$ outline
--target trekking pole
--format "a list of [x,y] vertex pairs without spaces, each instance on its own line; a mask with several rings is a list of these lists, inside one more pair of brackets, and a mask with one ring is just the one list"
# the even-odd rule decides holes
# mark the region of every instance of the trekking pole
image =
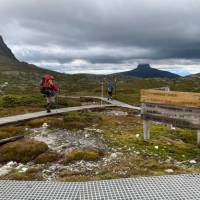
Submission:
[[115,89],[114,87],[115,91],[115,97],[116,99],[117,91],[117,78],[115,78]]
[[101,82],[101,107],[103,104],[103,79]]
[[58,112],[59,104],[59,100],[60,88],[59,88],[57,92],[56,94],[55,92],[56,97],[55,95],[56,108],[56,114]]
[[58,96],[59,95],[55,94],[55,111],[57,114],[58,106]]
[[56,114],[58,112],[59,106],[59,97],[60,89],[56,95]]

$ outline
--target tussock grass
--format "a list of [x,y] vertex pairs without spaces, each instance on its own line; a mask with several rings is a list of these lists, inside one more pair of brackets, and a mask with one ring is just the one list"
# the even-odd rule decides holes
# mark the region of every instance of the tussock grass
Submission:
[[58,181],[69,182],[80,182],[95,181],[100,180],[97,176],[81,175],[70,175],[70,177],[67,173],[66,175],[61,175],[60,177],[60,174],[57,178]]
[[67,163],[80,160],[91,161],[95,161],[99,159],[100,159],[101,155],[100,154],[97,150],[73,150],[73,151],[65,155],[64,163]]
[[56,102],[59,107],[70,107],[81,106],[81,102],[80,99],[71,99],[63,97],[56,97]]
[[37,119],[32,120],[25,123],[21,123],[21,125],[25,125],[30,127],[32,128],[41,127],[44,122],[49,124],[50,126],[50,128],[60,128],[72,130],[75,129],[82,129],[91,125],[100,123],[102,119],[101,116],[95,113],[84,110],[85,111],[74,112],[64,113],[66,114],[55,116]]
[[25,139],[23,140],[17,141],[2,145],[0,148],[0,163],[5,163],[10,161],[14,161],[18,162],[25,163],[34,159],[39,155],[43,153],[48,150],[48,147],[45,143],[33,140]]
[[9,125],[11,126],[6,126],[0,127],[0,139],[4,139],[10,137],[18,135],[23,135],[21,134],[25,135],[26,133],[25,129],[24,127],[16,126],[12,125],[14,126]]
[[44,124],[42,123],[47,123],[50,127],[51,128],[64,128],[63,118],[62,115],[57,115],[59,116],[54,116],[42,118],[35,119],[25,122],[25,123],[23,122],[20,124],[31,128],[37,128],[42,126]]
[[59,155],[59,154],[55,152],[52,152],[48,151],[50,152],[45,152],[39,155],[34,161],[36,164],[46,164],[46,163],[58,161],[61,157],[61,155]]
[[100,116],[94,113],[86,111],[81,111],[79,112],[71,112],[64,114],[63,121],[65,125],[66,128],[71,129],[81,129],[89,126],[89,125],[98,123],[102,120]]
[[19,172],[19,171],[15,169],[11,170],[8,174],[1,176],[0,179],[9,180],[21,180],[30,181],[28,180],[32,181],[34,180],[36,181],[40,181],[44,180],[41,173],[40,174],[40,170],[35,168],[30,168],[25,172]]

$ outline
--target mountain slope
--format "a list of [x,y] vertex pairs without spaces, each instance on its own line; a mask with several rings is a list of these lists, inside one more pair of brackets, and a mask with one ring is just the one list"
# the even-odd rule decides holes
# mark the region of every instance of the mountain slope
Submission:
[[120,73],[121,75],[132,76],[140,78],[176,78],[180,77],[179,75],[166,71],[159,70],[151,67],[150,66],[149,64],[139,64],[137,68],[133,70]]
[[33,93],[31,92],[35,91],[38,93],[40,81],[41,81],[41,77],[46,73],[48,73],[52,74],[59,83],[60,85],[64,83],[68,75],[45,69],[40,68],[34,65],[23,62],[20,62],[15,56],[3,40],[3,39],[0,35],[0,96],[1,94],[1,85],[5,82],[9,82],[8,86],[4,91],[9,94],[13,93],[17,94],[24,93]]
[[[102,80],[102,76],[96,75],[80,74],[70,75],[49,70],[38,67],[34,65],[23,62],[17,60],[12,52],[4,42],[1,36],[0,67],[0,96],[3,94],[15,94],[13,95],[28,94],[30,95],[35,94],[40,94],[40,84],[41,78],[45,73],[49,73],[54,76],[55,79],[61,89],[60,92],[65,93],[65,90],[67,95],[72,94],[72,95],[77,94],[81,95],[85,94],[89,95],[97,92],[99,95],[99,89],[101,85],[99,80]],[[3,93],[1,93],[1,86],[6,82],[8,82],[8,86],[5,88],[3,88]]]
[[10,48],[6,45],[1,35],[0,36],[0,75],[19,75],[20,73],[24,74],[28,74],[33,76],[34,79],[34,75],[41,76],[45,73],[49,72],[53,75],[56,75],[63,76],[65,75],[58,72],[53,71],[37,67],[37,66],[24,62],[20,62],[15,56],[12,52]]
[[[41,78],[44,74],[48,72],[52,74],[55,78],[59,85],[61,89],[62,94],[69,95],[80,95],[78,96],[87,95],[101,95],[101,81],[104,80],[105,82],[117,80],[117,95],[119,100],[124,101],[128,103],[139,102],[139,89],[170,86],[171,90],[189,91],[200,92],[200,79],[194,79],[194,77],[179,78],[175,79],[168,79],[168,77],[173,78],[179,77],[171,73],[158,70],[152,68],[148,65],[139,65],[137,69],[117,74],[107,75],[101,76],[103,75],[81,74],[69,75],[52,71],[45,69],[40,68],[34,65],[23,62],[18,61],[12,53],[11,50],[5,48],[5,44],[4,47],[0,54],[0,97],[1,95],[1,85],[5,82],[9,82],[8,87],[3,89],[3,94],[28,94],[30,95],[35,94],[39,94],[39,86]],[[148,79],[139,79],[134,77],[145,78],[150,78]],[[106,92],[106,82],[104,85]],[[149,79],[155,77],[157,79]],[[162,77],[167,77],[166,79]]]
[[18,61],[12,52],[8,47],[3,40],[2,36],[0,34],[0,55],[11,59],[17,61]]

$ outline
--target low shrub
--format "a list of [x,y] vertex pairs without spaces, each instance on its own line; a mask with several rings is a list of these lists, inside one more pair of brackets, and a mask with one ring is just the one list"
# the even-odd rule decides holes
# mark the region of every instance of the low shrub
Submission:
[[11,95],[5,95],[7,96],[3,96],[2,99],[2,106],[6,108],[11,107],[16,107],[14,106],[19,105],[20,101],[19,103],[19,98],[16,97]]
[[69,99],[62,97],[57,97],[56,100],[56,104],[59,106],[70,107],[81,106],[81,103],[79,99]]
[[1,99],[1,106],[5,108],[15,107],[19,106],[36,105],[43,105],[44,103],[44,98],[40,95],[27,95],[23,96],[11,95],[4,95]]

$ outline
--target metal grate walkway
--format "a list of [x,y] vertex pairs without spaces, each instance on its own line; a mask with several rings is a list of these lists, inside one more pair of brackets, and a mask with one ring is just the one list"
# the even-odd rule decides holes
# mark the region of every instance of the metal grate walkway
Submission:
[[165,176],[155,177],[135,178],[123,179],[78,183],[47,182],[21,181],[8,181],[4,180],[0,181],[0,200],[68,200],[74,199],[87,200],[115,200],[113,199],[122,200],[134,199],[139,200],[200,200],[200,175],[176,175],[174,176]]

